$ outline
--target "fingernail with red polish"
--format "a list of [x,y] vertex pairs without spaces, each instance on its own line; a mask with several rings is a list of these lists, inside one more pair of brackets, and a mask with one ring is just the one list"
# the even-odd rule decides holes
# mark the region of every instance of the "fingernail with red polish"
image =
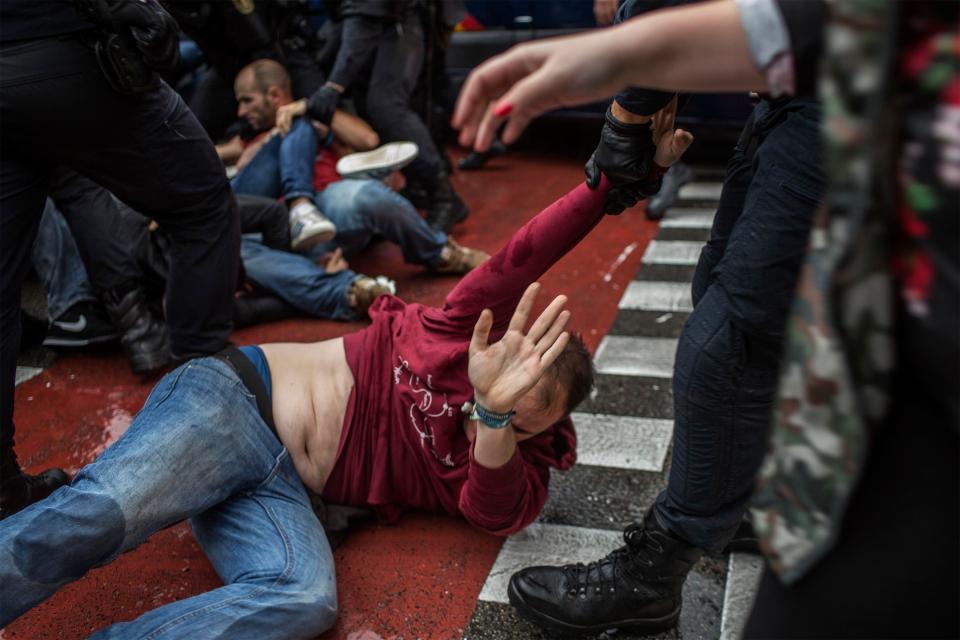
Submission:
[[510,114],[513,109],[513,105],[505,102],[500,104],[496,107],[494,111],[494,115],[498,117],[504,117]]

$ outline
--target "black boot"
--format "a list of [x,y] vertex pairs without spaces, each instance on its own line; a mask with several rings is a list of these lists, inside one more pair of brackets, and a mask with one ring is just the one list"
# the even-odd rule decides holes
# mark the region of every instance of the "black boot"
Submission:
[[563,634],[594,634],[613,629],[649,634],[657,633],[674,627],[679,619],[682,587],[688,573],[700,557],[700,550],[679,539],[658,524],[650,510],[642,525],[631,525],[624,532],[625,545],[597,562],[556,567],[531,567],[515,573],[510,580],[508,595],[511,603],[521,616],[548,630]]
[[167,365],[170,360],[170,353],[165,324],[151,312],[142,290],[134,289],[122,294],[111,290],[102,297],[108,313],[113,322],[122,333],[121,340],[132,371],[138,375],[157,370]]
[[442,173],[435,177],[434,181],[427,185],[430,201],[427,212],[426,221],[431,228],[449,233],[453,226],[465,220],[469,212],[467,207],[454,190],[446,174]]
[[71,478],[61,469],[57,468],[50,468],[37,475],[30,475],[23,472],[18,463],[17,458],[12,446],[4,446],[0,452],[0,520],[12,515],[33,503],[45,498],[58,488],[69,483]]
[[681,162],[676,162],[667,172],[664,176],[659,191],[648,199],[645,211],[646,218],[650,220],[659,220],[663,218],[667,211],[677,200],[680,188],[684,185],[693,180],[694,176],[693,170],[687,165]]
[[405,185],[400,191],[400,195],[407,199],[416,209],[426,209],[430,204],[430,197],[426,186],[421,182],[408,178]]

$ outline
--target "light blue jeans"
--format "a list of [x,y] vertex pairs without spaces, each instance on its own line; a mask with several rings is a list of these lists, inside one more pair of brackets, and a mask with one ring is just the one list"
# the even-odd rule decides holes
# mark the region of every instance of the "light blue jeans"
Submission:
[[247,280],[274,294],[302,312],[318,317],[339,320],[353,320],[361,317],[347,304],[347,293],[354,280],[361,276],[349,268],[334,274],[327,273],[322,266],[303,255],[272,249],[264,245],[258,233],[243,236],[241,247],[241,256],[245,269]]
[[188,519],[196,538],[223,581],[224,587],[159,607],[130,622],[117,623],[96,633],[95,638],[233,639],[312,638],[333,626],[338,612],[333,554],[288,452],[258,415],[255,400],[229,366],[213,358],[194,360],[161,379],[126,433],[94,462],[81,470],[70,484],[0,523],[0,626],[4,626],[66,584],[141,544],[154,532]]
[[241,193],[276,198],[283,196],[288,202],[298,197],[313,199],[314,193],[313,181],[314,166],[319,144],[319,136],[307,118],[296,118],[287,136],[276,135],[268,141],[244,168],[231,180],[231,185],[236,193]]
[[446,233],[431,229],[408,200],[377,180],[364,179],[358,180],[348,179],[332,183],[316,195],[315,202],[320,209],[337,227],[337,235],[331,242],[319,245],[311,253],[316,256],[340,247],[348,256],[361,250],[370,244],[373,239],[380,237],[398,245],[406,262],[433,268],[437,266],[441,252],[447,241]]
[[61,212],[57,209],[52,200],[47,198],[33,249],[32,258],[34,269],[44,284],[47,294],[48,318],[55,321],[74,305],[81,302],[97,300],[78,250],[73,236]]

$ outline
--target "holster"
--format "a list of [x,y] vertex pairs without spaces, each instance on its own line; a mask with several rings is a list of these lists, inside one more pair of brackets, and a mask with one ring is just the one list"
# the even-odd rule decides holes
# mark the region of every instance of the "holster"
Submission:
[[75,4],[82,14],[97,25],[96,35],[92,37],[92,44],[98,64],[106,80],[114,90],[122,94],[134,94],[156,89],[160,84],[160,76],[147,63],[128,27],[119,23],[114,17],[105,0],[74,0]]
[[160,84],[160,75],[147,65],[131,37],[124,37],[123,34],[100,30],[93,44],[97,62],[106,79],[113,89],[122,94],[134,94],[156,89]]

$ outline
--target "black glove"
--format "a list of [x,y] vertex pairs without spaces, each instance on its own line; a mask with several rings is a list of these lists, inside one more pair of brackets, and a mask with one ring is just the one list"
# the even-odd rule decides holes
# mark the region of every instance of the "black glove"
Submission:
[[340,99],[340,93],[335,89],[328,85],[323,85],[308,98],[306,106],[306,114],[311,118],[329,126]]
[[178,68],[180,63],[179,44],[179,28],[176,22],[156,0],[121,0],[111,5],[110,12],[116,22],[128,27],[147,65],[156,71],[168,71]]
[[598,146],[585,166],[588,187],[594,189],[599,186],[601,173],[607,176],[613,186],[608,194],[604,208],[605,213],[616,215],[657,191],[658,185],[649,183],[648,177],[656,150],[649,124],[627,124],[616,119],[608,108]]

